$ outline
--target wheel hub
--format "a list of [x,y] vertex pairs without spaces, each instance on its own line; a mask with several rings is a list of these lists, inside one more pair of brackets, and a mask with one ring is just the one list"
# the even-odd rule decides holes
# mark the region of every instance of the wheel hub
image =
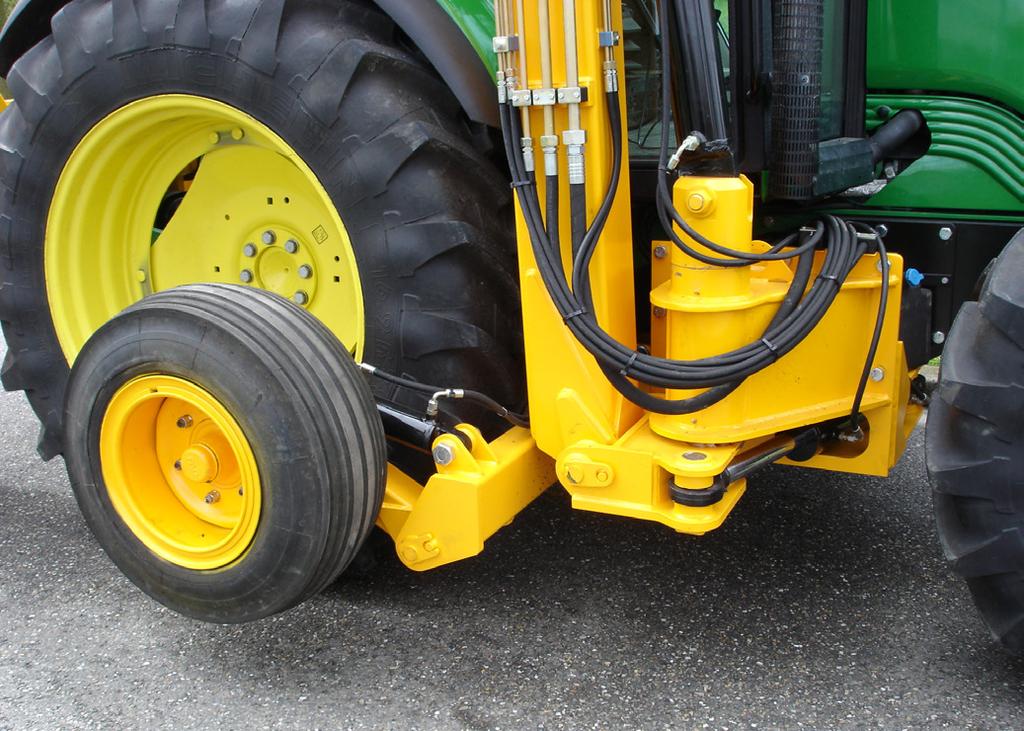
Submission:
[[148,375],[129,381],[114,394],[104,415],[100,438],[101,465],[108,495],[117,513],[136,537],[150,550],[175,565],[199,570],[220,568],[238,559],[250,545],[260,520],[261,489],[254,454],[237,422],[216,398],[197,384],[169,375]]
[[142,99],[120,108],[94,126],[75,149],[59,178],[48,217],[45,242],[46,286],[54,327],[69,364],[95,330],[130,304],[153,292],[196,282],[240,283],[268,289],[305,307],[360,358],[364,331],[363,300],[357,265],[348,234],[330,198],[314,173],[280,136],[250,116],[221,102],[188,95],[166,95]]

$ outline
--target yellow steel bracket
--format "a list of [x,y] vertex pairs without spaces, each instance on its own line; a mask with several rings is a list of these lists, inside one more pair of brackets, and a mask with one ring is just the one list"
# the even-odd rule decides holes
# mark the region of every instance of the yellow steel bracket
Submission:
[[456,435],[442,435],[434,443],[435,454],[444,454],[445,464],[437,464],[437,470],[424,487],[390,464],[386,492],[378,523],[394,540],[399,558],[411,569],[422,571],[476,555],[482,551],[486,540],[555,482],[554,461],[538,449],[528,429],[514,428],[489,444],[475,427],[463,424],[456,429],[468,439],[469,447]]

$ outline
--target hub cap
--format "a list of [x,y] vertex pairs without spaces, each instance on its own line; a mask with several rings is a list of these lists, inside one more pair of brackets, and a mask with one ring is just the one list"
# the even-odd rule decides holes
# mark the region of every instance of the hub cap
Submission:
[[261,487],[254,454],[243,432],[226,408],[206,390],[181,378],[151,374],[130,381],[115,393],[102,420],[100,451],[103,478],[114,509],[137,538],[154,553],[176,565],[195,570],[210,570],[228,565],[245,553],[255,534],[260,517]]

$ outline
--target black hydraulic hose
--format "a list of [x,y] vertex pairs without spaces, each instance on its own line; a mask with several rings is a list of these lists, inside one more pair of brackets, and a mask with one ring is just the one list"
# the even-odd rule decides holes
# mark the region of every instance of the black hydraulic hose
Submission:
[[874,234],[876,243],[880,257],[882,280],[879,303],[873,332],[867,355],[853,403],[849,423],[850,427],[854,429],[858,427],[859,416],[863,398],[881,339],[888,302],[890,265],[887,256],[887,251],[878,232],[865,224],[854,223],[855,227]]
[[570,227],[572,239],[572,251],[574,258],[580,250],[587,232],[587,216],[586,183],[575,183],[569,185],[570,197]]
[[496,414],[515,426],[529,428],[529,421],[527,416],[513,412],[485,394],[474,390],[464,389],[444,388],[423,383],[392,374],[367,364],[361,364],[361,368],[372,376],[389,383],[431,396],[458,399],[474,403]]
[[546,230],[548,239],[556,250],[560,249],[560,215],[559,211],[560,195],[558,180],[558,174],[546,176]]

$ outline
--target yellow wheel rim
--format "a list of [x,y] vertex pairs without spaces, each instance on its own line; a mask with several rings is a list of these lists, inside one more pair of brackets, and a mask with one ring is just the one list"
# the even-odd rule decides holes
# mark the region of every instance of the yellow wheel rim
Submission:
[[[309,309],[360,359],[364,324],[362,292],[350,238],[328,195],[312,171],[281,137],[252,117],[223,103],[190,95],[165,95],[138,100],[112,113],[93,127],[76,147],[59,178],[48,215],[45,243],[46,286],[55,332],[70,364],[93,332],[121,310],[150,293],[185,284],[203,282],[246,284],[274,291]],[[154,229],[168,190],[176,190],[181,203],[169,221]]]
[[184,379],[165,375],[147,375],[130,380],[113,395],[103,419],[100,437],[100,455],[103,478],[112,505],[125,524],[148,549],[169,562],[195,571],[222,568],[245,554],[257,530],[261,506],[261,486],[254,454],[241,428],[224,406],[206,390]]

